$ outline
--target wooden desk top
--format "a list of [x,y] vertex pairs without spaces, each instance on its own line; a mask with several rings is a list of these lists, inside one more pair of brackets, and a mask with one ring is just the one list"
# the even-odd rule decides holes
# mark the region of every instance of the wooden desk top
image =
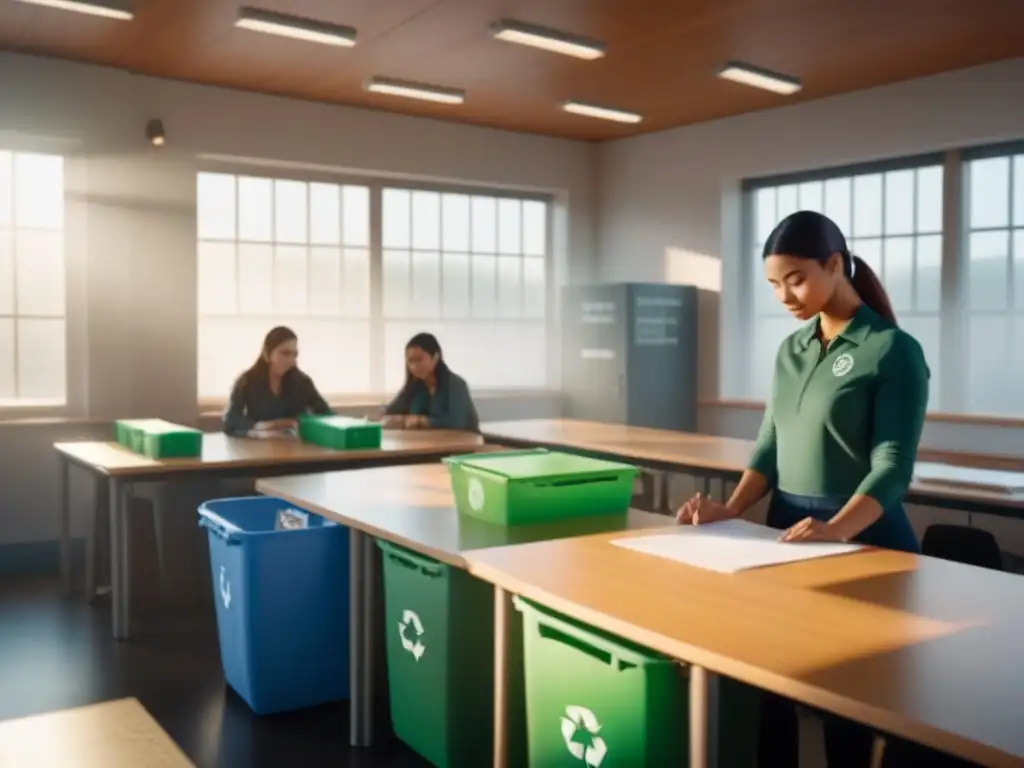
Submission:
[[[508,440],[553,448],[563,447],[600,453],[641,464],[645,462],[685,467],[739,474],[746,468],[754,446],[753,441],[596,422],[555,419],[484,423],[480,429],[485,438],[496,441]],[[965,484],[950,485],[934,482],[914,482],[909,491],[926,503],[931,499],[981,503],[1003,508],[1024,510],[1024,492],[1001,492],[992,488],[990,478],[982,467],[959,468],[958,476],[977,475],[978,488]],[[928,452],[922,451],[921,460],[928,458]]]
[[1021,639],[1024,635],[1024,578],[891,551],[877,550],[731,574],[706,571],[613,546],[609,542],[623,534],[602,535],[472,552],[465,555],[472,574],[579,620],[669,655],[742,681],[989,766],[1020,766],[1024,760],[1024,665],[1020,661]]
[[229,437],[221,433],[207,433],[203,435],[202,457],[195,459],[152,459],[135,453],[114,442],[84,442],[54,443],[55,449],[75,462],[110,476],[125,476],[208,470],[220,468],[257,467],[321,462],[343,464],[382,456],[403,457],[444,453],[470,453],[479,449],[484,442],[479,435],[467,432],[432,430],[428,431],[385,431],[380,450],[337,451],[302,442],[292,437],[261,439]]
[[611,531],[663,527],[668,519],[664,516],[633,510],[626,515],[580,519],[546,524],[506,527],[491,524],[458,514],[450,487],[447,467],[440,464],[400,466],[262,479],[255,485],[261,493],[280,498],[340,523],[394,543],[459,568],[465,568],[465,552],[477,549]]
[[34,768],[187,768],[196,768],[135,698],[115,701],[0,723],[0,765],[14,768],[22,766]]

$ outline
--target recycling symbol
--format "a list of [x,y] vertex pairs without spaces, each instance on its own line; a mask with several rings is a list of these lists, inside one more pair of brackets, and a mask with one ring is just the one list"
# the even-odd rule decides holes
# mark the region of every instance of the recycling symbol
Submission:
[[471,508],[475,511],[479,512],[483,508],[485,500],[485,491],[483,485],[479,479],[475,478],[470,478],[468,485],[468,498]]
[[229,609],[232,600],[230,582],[226,579],[226,568],[221,565],[219,573],[219,583],[220,595],[225,608],[225,609]]
[[569,705],[566,709],[566,713],[561,719],[561,732],[567,748],[576,759],[584,761],[588,768],[599,768],[607,754],[607,745],[599,735],[601,726],[593,712],[583,706]]
[[419,617],[414,611],[407,609],[403,612],[402,620],[398,623],[400,638],[403,649],[411,653],[418,663],[426,649],[420,639],[424,633],[423,625]]

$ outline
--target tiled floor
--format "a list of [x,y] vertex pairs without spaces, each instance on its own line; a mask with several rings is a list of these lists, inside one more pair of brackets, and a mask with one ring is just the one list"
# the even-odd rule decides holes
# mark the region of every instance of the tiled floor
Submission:
[[367,768],[420,768],[426,765],[403,746],[395,743],[369,750],[354,750],[348,746],[348,706],[329,706],[276,717],[256,717],[223,683],[213,619],[194,619],[144,634],[129,643],[114,643],[110,637],[109,611],[102,601],[95,609],[85,605],[80,596],[64,600],[55,581],[0,581],[0,720],[130,696],[137,698],[199,768],[267,768],[292,765]]

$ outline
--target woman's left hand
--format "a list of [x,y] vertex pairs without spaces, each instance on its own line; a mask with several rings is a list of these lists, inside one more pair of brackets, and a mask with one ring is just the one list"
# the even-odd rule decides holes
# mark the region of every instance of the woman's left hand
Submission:
[[807,517],[797,523],[784,532],[780,537],[780,541],[787,542],[837,542],[841,543],[845,541],[836,529],[830,524],[811,517]]
[[426,428],[430,425],[427,417],[422,415],[410,415],[405,418],[405,423],[404,425],[406,429],[421,429]]

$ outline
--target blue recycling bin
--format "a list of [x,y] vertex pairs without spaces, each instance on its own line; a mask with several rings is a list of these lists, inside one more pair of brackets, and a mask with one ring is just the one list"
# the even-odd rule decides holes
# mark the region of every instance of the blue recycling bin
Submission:
[[[255,496],[207,501],[199,507],[199,525],[207,529],[222,664],[225,680],[257,714],[272,714],[349,698],[349,529],[276,498]],[[304,527],[281,527],[281,512],[286,522],[300,520]]]

